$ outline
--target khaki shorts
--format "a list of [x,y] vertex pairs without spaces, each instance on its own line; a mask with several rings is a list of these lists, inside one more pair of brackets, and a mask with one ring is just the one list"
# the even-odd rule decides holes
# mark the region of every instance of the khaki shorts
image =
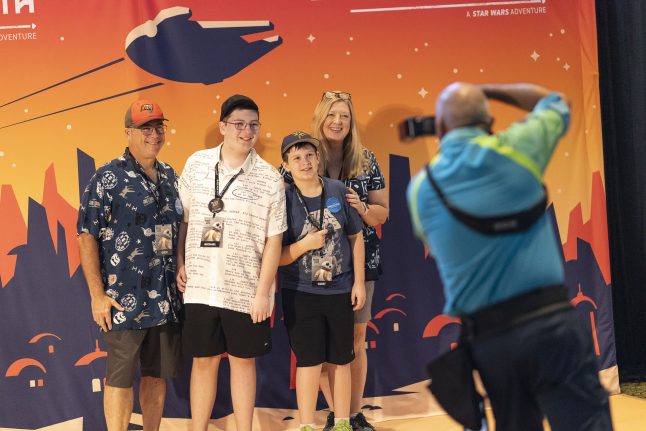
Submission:
[[107,345],[107,363],[106,384],[113,387],[126,388],[132,387],[136,368],[140,366],[142,377],[171,378],[180,374],[182,364],[181,349],[181,332],[180,325],[176,323],[168,323],[157,327],[142,329],[110,331],[102,335]]
[[366,281],[365,284],[366,296],[366,300],[364,305],[361,309],[354,312],[354,323],[366,323],[370,321],[372,317],[371,312],[372,301],[375,287],[375,281]]

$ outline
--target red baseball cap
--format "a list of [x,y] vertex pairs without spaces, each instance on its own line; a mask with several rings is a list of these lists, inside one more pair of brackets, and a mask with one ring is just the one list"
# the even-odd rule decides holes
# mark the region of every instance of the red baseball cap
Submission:
[[162,111],[158,104],[152,102],[147,100],[137,100],[127,109],[125,116],[125,128],[138,127],[150,121],[159,120],[168,121],[164,116]]

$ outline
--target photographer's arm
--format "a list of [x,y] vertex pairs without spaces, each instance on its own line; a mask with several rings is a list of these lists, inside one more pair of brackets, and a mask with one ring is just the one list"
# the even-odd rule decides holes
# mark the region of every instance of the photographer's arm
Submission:
[[[483,84],[479,86],[483,91],[488,99],[495,100],[514,106],[529,112],[535,107],[539,100],[548,95],[551,91],[543,87],[534,84],[524,83],[516,83],[514,84]],[[568,99],[562,94],[560,94],[561,98],[569,105]]]

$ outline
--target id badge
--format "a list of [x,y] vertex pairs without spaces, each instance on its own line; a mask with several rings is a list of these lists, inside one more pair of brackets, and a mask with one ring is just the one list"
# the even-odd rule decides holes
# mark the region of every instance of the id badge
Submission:
[[171,224],[164,224],[162,225],[155,225],[155,249],[156,255],[160,256],[173,255],[173,233]]
[[324,286],[333,279],[336,266],[336,258],[333,256],[314,254],[312,257],[312,285]]
[[225,224],[224,219],[220,217],[206,217],[204,221],[201,238],[200,247],[223,247],[223,236]]

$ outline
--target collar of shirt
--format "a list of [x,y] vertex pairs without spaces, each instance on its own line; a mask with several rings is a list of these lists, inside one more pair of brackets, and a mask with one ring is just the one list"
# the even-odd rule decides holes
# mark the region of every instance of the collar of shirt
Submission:
[[127,146],[121,158],[126,161],[127,171],[128,169],[140,174],[146,182],[151,183],[155,188],[160,186],[155,180],[165,180],[168,178],[163,168],[161,163],[157,160],[155,160],[155,167],[158,174],[158,178],[154,180],[149,177],[146,173],[144,169],[130,152]]
[[[254,148],[252,148],[249,153],[245,161],[241,167],[243,171],[242,175],[250,172],[253,168],[256,162],[257,154]],[[229,176],[233,176],[239,172],[240,168],[237,168],[232,170],[227,168],[224,163],[220,163],[218,167],[219,172],[225,177]],[[220,159],[220,155],[223,143],[219,145],[219,146],[215,148],[215,154],[216,164]]]
[[442,137],[440,143],[440,147],[444,147],[449,146],[456,144],[463,144],[478,136],[487,135],[487,133],[482,129],[478,127],[460,127],[452,130]]

